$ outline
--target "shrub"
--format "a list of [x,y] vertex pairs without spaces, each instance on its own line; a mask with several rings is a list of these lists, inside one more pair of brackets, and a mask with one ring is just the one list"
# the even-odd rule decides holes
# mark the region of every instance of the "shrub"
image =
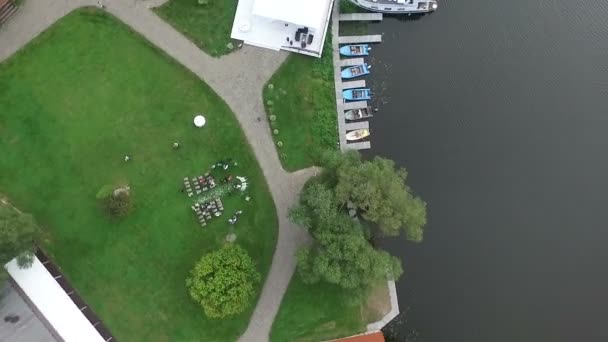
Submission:
[[279,130],[278,129],[274,129],[273,132],[274,135],[278,135],[279,134]]
[[128,186],[118,187],[115,188],[108,185],[103,185],[96,195],[96,198],[100,201],[103,208],[110,216],[119,217],[127,216],[132,211],[132,204],[130,192],[130,188]]
[[127,216],[130,212],[132,207],[131,202],[130,195],[127,191],[122,191],[112,195],[105,200],[106,204],[106,208],[108,212],[113,216],[118,217],[122,217]]
[[276,115],[270,115],[269,118],[270,121],[272,122],[276,121]]

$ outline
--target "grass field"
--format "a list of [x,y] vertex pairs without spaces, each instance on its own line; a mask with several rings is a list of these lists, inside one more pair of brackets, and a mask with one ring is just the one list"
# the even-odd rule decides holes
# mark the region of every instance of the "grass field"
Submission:
[[[278,134],[274,135],[275,142],[282,142],[283,146],[277,149],[284,168],[289,171],[293,171],[314,165],[319,153],[324,150],[337,148],[337,122],[331,44],[331,37],[328,33],[321,59],[293,53],[289,57],[269,81],[263,93],[266,111],[269,117],[272,128],[278,130]],[[271,116],[277,117],[274,122]]]
[[[208,320],[200,308],[191,301],[185,287],[185,277],[201,255],[220,246],[229,230],[226,214],[202,230],[190,208],[190,200],[180,190],[183,177],[200,174],[219,159],[231,157],[240,162],[231,174],[250,178],[252,202],[245,202],[238,195],[224,200],[228,216],[238,209],[245,211],[235,227],[237,241],[251,254],[264,278],[267,274],[276,242],[277,224],[275,209],[262,174],[234,116],[223,101],[205,84],[112,17],[92,9],[83,9],[68,15],[0,67],[0,193],[5,193],[15,206],[34,215],[49,236],[44,246],[77,289],[120,341],[234,341],[245,328],[253,308],[233,319]],[[103,185],[124,182],[130,184],[135,211],[123,220],[111,220],[99,209],[95,195]],[[194,113],[204,113],[208,124],[202,129],[193,128],[192,120]],[[171,149],[174,141],[180,142],[180,150]],[[123,158],[127,154],[133,157],[128,163]]]
[[[169,0],[168,2],[154,10],[157,14],[186,36],[198,46],[209,54],[216,57],[229,53],[234,49],[228,48],[228,44],[232,42],[230,35],[238,1],[236,0],[209,0],[207,5],[200,5],[197,0]],[[233,43],[233,48],[237,47]]]
[[379,320],[390,310],[390,303],[386,282],[380,282],[372,290],[366,303],[359,305],[348,305],[344,291],[340,288],[323,282],[312,285],[306,285],[296,273],[291,281],[276,318],[272,327],[271,342],[316,342],[354,335],[365,331],[367,324]]

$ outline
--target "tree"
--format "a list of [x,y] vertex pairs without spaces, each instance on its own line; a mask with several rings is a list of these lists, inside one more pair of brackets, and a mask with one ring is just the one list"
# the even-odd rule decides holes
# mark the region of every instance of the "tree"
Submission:
[[388,277],[398,278],[402,272],[400,261],[384,251],[375,249],[365,237],[363,227],[345,213],[339,210],[332,191],[323,184],[314,182],[305,187],[300,197],[299,205],[292,209],[291,216],[293,221],[309,229],[314,240],[311,246],[300,250],[298,254],[298,270],[304,282],[311,284],[321,281],[325,281],[339,286],[350,291],[356,295],[363,294],[376,280]]
[[192,298],[203,307],[205,314],[212,318],[221,318],[241,313],[248,307],[255,294],[255,287],[261,280],[260,274],[256,271],[253,262],[245,250],[237,245],[227,245],[203,256],[190,273],[190,277],[186,281],[186,285]]
[[[39,238],[40,234],[40,230],[32,216],[18,211],[14,208],[6,204],[0,203],[0,265],[4,265],[17,256],[18,265],[22,267],[29,267],[33,261],[33,253],[36,242]],[[4,267],[0,272],[0,278],[4,275]]]
[[341,205],[351,202],[360,210],[364,219],[370,222],[377,223],[382,232],[392,236],[397,235],[403,230],[409,240],[418,242],[422,240],[424,227],[426,223],[426,203],[413,195],[411,189],[406,185],[407,171],[402,168],[396,169],[393,161],[376,156],[372,161],[363,161],[359,153],[355,151],[345,153],[335,152],[329,152],[324,155],[323,162],[327,172],[325,180],[333,186],[337,202]]

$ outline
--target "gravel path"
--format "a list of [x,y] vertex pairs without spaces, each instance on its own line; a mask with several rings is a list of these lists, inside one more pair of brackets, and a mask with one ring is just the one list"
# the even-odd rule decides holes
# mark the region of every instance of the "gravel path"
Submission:
[[[189,69],[213,88],[225,101],[235,114],[251,146],[267,180],[276,207],[279,220],[279,231],[278,240],[270,271],[247,330],[239,340],[247,342],[268,341],[271,327],[296,265],[295,252],[310,239],[306,232],[287,220],[287,209],[296,201],[299,191],[307,179],[316,171],[312,168],[287,174],[282,168],[276,152],[262,102],[262,90],[265,83],[285,59],[288,54],[247,46],[227,56],[218,59],[210,57],[147,8],[162,2],[158,0],[102,0],[106,10],[124,22],[166,53]],[[5,60],[60,18],[78,7],[97,5],[97,0],[25,0],[21,8],[0,30],[0,61]]]

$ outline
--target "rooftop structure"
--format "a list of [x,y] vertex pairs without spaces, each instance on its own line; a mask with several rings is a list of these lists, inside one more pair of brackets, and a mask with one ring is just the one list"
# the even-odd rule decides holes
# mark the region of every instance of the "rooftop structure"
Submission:
[[374,332],[376,333],[363,334],[335,340],[329,341],[330,342],[385,342],[384,336],[382,332]]
[[33,341],[40,342],[57,342],[57,340],[47,328],[43,319],[36,315],[17,290],[11,283],[7,281],[2,285],[0,281],[0,315],[4,320],[0,322],[0,341],[5,342],[29,342]]
[[35,309],[48,323],[56,335],[65,342],[78,342],[82,341],[95,342],[107,342],[112,339],[105,339],[85,316],[81,308],[77,307],[73,301],[38,258],[34,257],[32,266],[28,268],[20,268],[15,259],[4,265],[16,285]]
[[283,50],[300,53],[317,57],[321,57],[324,42],[334,0],[239,0],[232,29],[231,38],[243,41],[247,44],[275,50]]

